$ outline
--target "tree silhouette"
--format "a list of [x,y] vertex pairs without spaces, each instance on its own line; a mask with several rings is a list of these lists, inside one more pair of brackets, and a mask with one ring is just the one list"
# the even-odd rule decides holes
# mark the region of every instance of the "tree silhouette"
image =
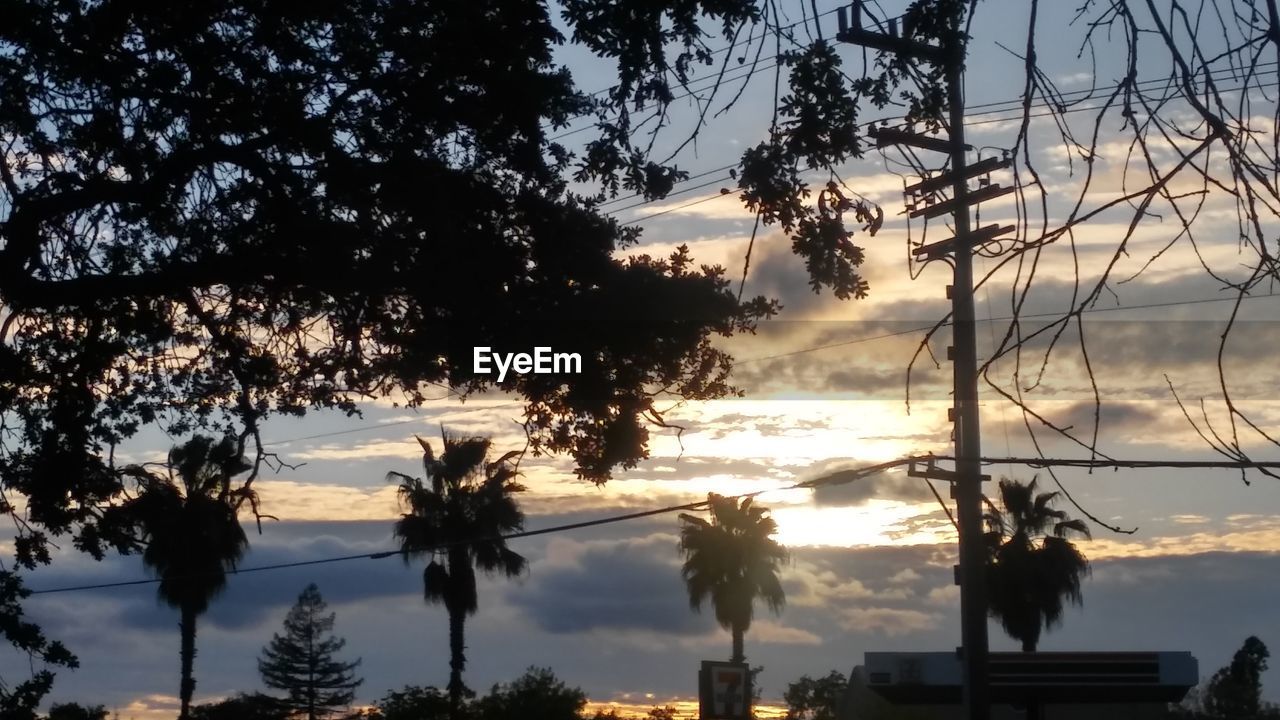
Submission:
[[1089,537],[1088,527],[1080,520],[1068,519],[1066,513],[1051,507],[1059,492],[1037,493],[1037,479],[1033,479],[1025,485],[1015,480],[1002,479],[999,484],[1001,504],[999,509],[987,499],[988,510],[984,515],[986,526],[988,602],[991,616],[999,620],[1007,633],[1021,643],[1023,652],[1036,651],[1042,629],[1049,630],[1061,622],[1065,601],[1082,604],[1081,581],[1089,572],[1088,561],[1068,538],[1073,534]]
[[316,585],[312,583],[305,588],[284,621],[285,635],[275,634],[258,661],[259,672],[268,687],[286,691],[289,697],[281,703],[292,712],[305,715],[308,720],[316,720],[349,705],[354,698],[354,691],[363,681],[355,676],[354,671],[361,661],[341,662],[333,658],[345,645],[346,640],[331,636],[335,621],[335,613],[324,614],[327,607]]
[[784,693],[784,699],[788,707],[785,720],[837,720],[848,689],[848,681],[842,672],[832,670],[827,676],[814,679],[806,675],[788,685]]
[[[495,387],[524,401],[531,449],[573,455],[581,477],[598,483],[642,458],[663,397],[712,398],[732,395],[729,355],[712,345],[715,338],[749,330],[776,308],[761,298],[739,298],[724,268],[700,265],[684,247],[660,256],[624,252],[640,235],[605,212],[602,195],[569,182],[575,172],[607,193],[660,198],[686,173],[632,143],[634,102],[669,101],[674,75],[711,62],[702,49],[706,22],[723,25],[726,39],[761,19],[754,0],[671,3],[619,15],[611,1],[573,2],[564,9],[571,42],[621,64],[625,84],[607,95],[587,95],[553,56],[564,37],[550,5],[477,1],[305,3],[283,13],[239,0],[209,0],[194,8],[34,1],[21,12],[6,12],[0,64],[0,401],[7,415],[0,439],[0,482],[11,500],[0,507],[19,526],[19,563],[48,562],[47,538],[73,533],[84,550],[100,556],[99,511],[119,499],[125,482],[112,471],[111,449],[158,422],[171,434],[233,429],[251,440],[255,465],[268,459],[258,431],[265,416],[323,409],[354,410],[361,401],[400,391],[418,405],[434,383],[464,395]],[[580,375],[476,374],[473,348],[526,352],[539,345],[583,356]],[[576,157],[554,135],[578,117],[602,122],[599,141]],[[29,647],[15,613],[6,613],[0,635]],[[51,675],[37,685],[7,684],[22,697],[44,693]],[[22,600],[16,587],[0,598],[0,609]]]
[[50,706],[47,720],[108,720],[109,712],[101,705],[86,707],[76,703],[56,703]]
[[451,704],[447,694],[434,687],[426,687],[406,686],[403,690],[390,692],[383,698],[375,702],[376,717],[380,720],[445,720],[451,717]]
[[260,693],[242,693],[214,703],[197,705],[191,708],[191,720],[289,720],[290,715],[277,699]]
[[1266,671],[1269,652],[1264,643],[1255,636],[1250,636],[1236,652],[1230,664],[1218,670],[1210,679],[1203,698],[1204,708],[1209,717],[1227,720],[1257,718],[1262,710],[1261,693],[1261,674]]
[[248,541],[237,517],[232,482],[234,476],[250,469],[233,438],[224,437],[220,442],[199,434],[186,443],[170,450],[166,475],[135,467],[130,470],[139,485],[140,494],[111,511],[107,524],[117,529],[128,528],[136,532],[143,544],[142,557],[144,564],[159,576],[158,597],[180,611],[181,653],[181,720],[190,718],[190,705],[196,682],[193,675],[198,616],[206,611],[212,598],[226,586],[226,571],[232,569],[248,548]]
[[[565,16],[589,50],[617,59],[618,44],[627,43],[627,87],[607,97],[583,94],[552,54],[563,38],[545,4],[514,9],[501,0],[431,3],[366,0],[275,13],[237,0],[212,0],[191,13],[168,7],[141,11],[36,0],[30,12],[10,14],[0,55],[0,155],[0,285],[3,406],[15,415],[5,438],[4,486],[29,496],[32,527],[66,530],[94,520],[93,506],[115,496],[107,447],[164,418],[179,433],[211,423],[256,427],[270,413],[300,414],[314,408],[353,409],[363,400],[402,390],[415,405],[431,383],[447,384],[463,395],[497,386],[526,400],[533,448],[572,453],[584,478],[603,482],[615,465],[641,460],[660,397],[710,398],[728,395],[729,355],[711,346],[715,336],[747,330],[773,310],[764,300],[739,300],[723,268],[699,266],[684,248],[666,256],[614,254],[635,243],[639,231],[622,226],[568,179],[577,170],[616,189],[659,198],[681,171],[643,158],[624,130],[575,158],[552,134],[573,118],[609,115],[670,81],[666,46],[703,41],[699,18],[741,26],[760,17],[751,0],[663,7],[636,16],[614,15],[609,3],[575,3]],[[474,373],[474,347],[528,351],[538,344],[587,357],[576,377]],[[633,43],[632,33],[661,36],[658,46]],[[680,66],[705,62],[689,44]],[[76,48],[112,48],[91,61]],[[119,368],[146,368],[146,381]]]
[[463,697],[472,694],[461,678],[466,665],[464,635],[466,618],[476,613],[478,606],[475,568],[513,578],[526,568],[525,558],[508,548],[499,535],[522,529],[524,517],[513,495],[525,489],[516,481],[517,471],[512,461],[514,451],[493,462],[488,459],[491,440],[480,437],[458,438],[442,430],[443,450],[437,459],[427,441],[417,438],[423,449],[424,479],[393,472],[386,477],[399,482],[398,496],[407,510],[395,524],[394,533],[407,560],[424,555],[430,558],[423,575],[425,601],[444,604],[449,617],[450,673],[448,688],[452,717],[458,718]]
[[519,717],[523,720],[581,720],[588,698],[580,688],[571,688],[557,678],[550,668],[530,667],[522,676],[511,682],[495,685],[487,695],[476,702],[474,708],[474,717],[478,720],[506,720]]
[[681,522],[680,549],[686,558],[682,570],[692,608],[698,612],[705,600],[710,599],[718,624],[732,633],[732,662],[745,662],[743,639],[752,622],[754,601],[760,597],[776,615],[785,605],[785,596],[778,574],[779,566],[788,559],[788,552],[772,538],[778,528],[766,509],[755,505],[750,497],[740,501],[712,493],[708,495],[710,521],[685,513],[679,515]]

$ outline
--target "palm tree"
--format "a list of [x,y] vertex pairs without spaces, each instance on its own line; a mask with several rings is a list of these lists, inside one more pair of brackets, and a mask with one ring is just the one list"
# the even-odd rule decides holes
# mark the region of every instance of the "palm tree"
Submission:
[[211,599],[226,586],[226,571],[233,569],[248,547],[247,537],[237,518],[235,498],[239,495],[231,487],[231,477],[249,469],[234,439],[228,436],[217,442],[202,435],[170,450],[167,474],[159,474],[134,467],[128,473],[138,480],[140,493],[113,511],[115,521],[136,531],[144,547],[141,559],[159,578],[158,597],[180,611],[181,651],[181,720],[190,718],[190,704],[196,683],[193,677],[197,617],[207,610]]
[[1058,492],[1037,493],[1037,479],[1025,484],[1004,478],[999,483],[1002,510],[987,500],[988,511],[985,515],[989,614],[999,620],[1007,634],[1021,643],[1023,652],[1035,652],[1042,629],[1049,630],[1061,623],[1065,601],[1082,605],[1081,582],[1089,572],[1088,560],[1069,539],[1073,534],[1087,538],[1091,535],[1084,521],[1069,519],[1066,513],[1050,507],[1059,496]]
[[517,576],[527,567],[525,558],[508,548],[501,535],[522,529],[524,517],[512,495],[525,489],[516,481],[517,471],[511,461],[518,453],[512,452],[493,462],[487,461],[491,440],[481,437],[459,438],[442,431],[443,453],[436,459],[428,442],[418,437],[423,450],[424,479],[393,472],[386,477],[399,482],[398,495],[406,511],[394,526],[394,536],[399,540],[405,560],[423,555],[431,557],[423,574],[425,601],[444,604],[449,617],[451,671],[448,687],[451,717],[459,717],[462,697],[472,693],[461,680],[466,663],[464,633],[466,617],[477,612],[476,567],[487,573],[500,572],[507,577]]
[[710,599],[718,624],[732,632],[732,662],[744,662],[743,638],[752,623],[754,599],[761,597],[775,614],[780,613],[785,603],[785,595],[778,574],[779,566],[788,559],[788,552],[772,538],[778,528],[767,509],[757,506],[748,498],[739,503],[733,498],[711,493],[708,497],[710,521],[684,513],[680,514],[681,526],[680,549],[686,558],[681,571],[688,590],[691,608],[699,612],[704,599]]

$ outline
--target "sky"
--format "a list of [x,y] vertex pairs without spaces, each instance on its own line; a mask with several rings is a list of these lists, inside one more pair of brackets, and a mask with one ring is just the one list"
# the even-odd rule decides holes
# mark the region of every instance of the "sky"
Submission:
[[[870,154],[846,167],[846,184],[886,209],[886,225],[874,238],[861,234],[870,298],[845,302],[811,291],[803,265],[778,231],[766,227],[754,244],[745,292],[779,298],[785,310],[755,335],[729,339],[741,399],[673,404],[666,419],[683,430],[654,431],[648,460],[599,488],[576,480],[567,458],[524,459],[526,528],[537,529],[761,489],[792,559],[783,569],[787,608],[777,617],[760,608],[745,643],[748,660],[761,666],[764,697],[776,701],[790,681],[835,670],[848,673],[868,651],[952,649],[959,643],[955,532],[926,484],[898,470],[822,491],[782,490],[802,480],[919,453],[949,454],[950,369],[944,330],[915,361],[907,404],[907,370],[927,328],[947,313],[948,267],[908,265],[908,241],[921,239],[919,221],[908,230],[894,158]],[[1041,644],[1043,650],[1191,650],[1207,678],[1252,634],[1279,644],[1280,482],[1227,470],[1067,470],[1055,474],[1083,509],[1060,503],[1072,516],[1092,515],[1131,534],[1093,526],[1093,539],[1079,544],[1093,567],[1083,600]],[[479,612],[467,625],[467,683],[480,691],[541,665],[598,701],[646,705],[693,698],[699,660],[728,658],[731,640],[707,612],[692,613],[679,574],[678,517],[666,515],[513,541],[530,565],[519,579],[482,579]],[[395,548],[390,529],[400,510],[387,472],[422,473],[415,434],[438,439],[439,429],[492,436],[496,454],[523,447],[518,401],[491,395],[434,401],[411,411],[391,397],[363,404],[361,418],[322,414],[270,421],[263,435],[290,466],[257,481],[265,511],[278,517],[253,534],[243,568],[372,553]],[[1230,277],[1245,259],[1234,239],[1204,242],[1200,259],[1179,243],[1132,281],[1114,284],[1083,323],[1100,399],[1098,446],[1113,456],[1132,459],[1219,460],[1174,401],[1171,387],[1188,403],[1191,420],[1219,422],[1217,341],[1231,307],[1200,261]],[[445,609],[422,602],[421,565],[393,558],[355,560],[234,576],[199,624],[196,699],[201,702],[261,688],[254,661],[302,589],[314,581],[337,616],[336,632],[347,639],[346,658],[362,657],[360,704],[408,684],[443,686],[449,676]],[[173,716],[178,686],[178,614],[156,600],[154,585],[36,594],[27,612],[80,657],[80,669],[60,672],[51,699],[104,705],[138,720]],[[639,207],[611,206],[624,223],[648,216],[638,252],[663,253],[685,243],[700,262],[724,264],[739,278],[754,219],[735,196],[712,186]],[[1280,426],[1280,407],[1274,399],[1277,297],[1246,300],[1223,363],[1239,403],[1266,429]],[[1039,416],[1090,435],[1095,393],[1084,372],[1085,358],[1069,335],[1034,382],[1046,344],[1031,341],[1017,382]],[[1020,37],[1021,3],[981,2],[968,81],[969,105],[1016,99],[1021,67],[996,42]],[[766,70],[685,160],[692,173],[728,165],[763,133],[773,74]],[[61,550],[52,565],[28,575],[28,587],[43,590],[147,578],[138,557],[93,559]],[[980,391],[985,456],[1035,456],[1024,413],[986,386]],[[1062,312],[1070,302],[1077,263],[1063,247],[1050,247],[1024,314]],[[1009,323],[1012,281],[1006,267],[977,294],[979,352],[985,362]],[[1075,236],[1079,273],[1088,279],[1110,258],[1128,215],[1104,213]],[[1064,89],[1112,82],[1105,46],[1096,79],[1071,42],[1044,42],[1041,60]],[[1055,200],[1079,185],[1044,120],[1035,121],[1032,150]],[[1115,276],[1134,274],[1178,232],[1172,221],[1152,218],[1141,225]],[[1123,144],[1103,144],[1093,200],[1119,192]],[[1234,211],[1218,196],[1199,220],[1202,238],[1234,238]],[[1016,126],[989,121],[970,129],[974,146],[1008,147]],[[163,436],[144,433],[117,461],[160,460],[169,446]],[[987,472],[1058,487],[1049,472],[1000,463]],[[1080,446],[1038,431],[1039,452],[1051,457],[1081,457]],[[567,52],[581,86],[606,87],[607,73]],[[992,382],[1011,390],[1016,366],[1008,356],[991,364]],[[0,671],[7,680],[27,673],[27,658],[0,651]],[[985,223],[1015,218],[1009,198],[982,206]],[[1277,460],[1275,448],[1244,437],[1257,459]],[[1012,651],[1017,646],[991,623],[992,648]],[[1280,700],[1280,672],[1265,675],[1265,696]],[[996,267],[999,258],[977,258],[979,276]],[[861,55],[844,48],[852,73]]]

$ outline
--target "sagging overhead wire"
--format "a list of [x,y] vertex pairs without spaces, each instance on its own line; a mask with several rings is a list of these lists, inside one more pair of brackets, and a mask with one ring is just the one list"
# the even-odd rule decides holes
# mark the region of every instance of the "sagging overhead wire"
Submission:
[[[984,465],[1016,464],[1036,468],[1063,467],[1090,468],[1248,469],[1280,469],[1280,462],[1139,460],[1014,457],[997,458],[983,457],[978,460]],[[843,485],[906,465],[944,461],[954,462],[954,456],[924,454],[909,456],[877,464],[832,472],[813,479],[778,488],[768,488],[726,497],[736,500],[755,497],[767,493]],[[430,549],[435,550],[477,540],[505,541],[610,524],[706,507],[710,501],[704,500],[538,529],[472,539],[440,543]],[[381,551],[227,570],[228,576],[335,563],[361,559],[383,559],[405,555],[403,550]],[[160,578],[141,579],[30,590],[29,595],[42,595],[153,584],[160,582]],[[955,520],[939,494],[934,489],[934,494],[954,525]]]
[[[710,501],[703,500],[584,521],[499,535],[440,543],[429,548],[434,551],[455,545],[480,540],[505,541],[593,527],[706,507]],[[785,487],[764,489],[727,497],[737,500],[754,497],[767,493],[841,485],[900,466],[924,460],[927,456],[911,456],[904,458],[861,468],[840,471]],[[239,568],[226,571],[227,576],[343,562],[361,559],[382,559],[404,555],[404,550],[388,550],[376,552],[329,557],[303,561]],[[42,595],[153,584],[160,582],[160,578],[141,579],[31,590],[30,595]]]
[[[868,336],[821,345],[801,348],[771,355],[734,360],[736,366],[773,360],[924,332],[934,328],[934,324],[909,328],[904,330]],[[264,442],[264,447],[372,431],[437,419],[423,417],[373,424],[352,428]],[[1091,308],[1081,311],[1086,314],[1196,305],[1235,301],[1236,297],[1215,297],[1120,306]],[[510,401],[493,405],[445,410],[449,414],[457,414],[509,409],[524,406],[521,401]],[[1022,315],[1019,319],[1058,318],[1062,313],[1035,313]],[[977,322],[1000,322],[1014,320],[1013,315],[987,318],[980,318]],[[1244,300],[1280,297],[1280,292],[1244,296]]]

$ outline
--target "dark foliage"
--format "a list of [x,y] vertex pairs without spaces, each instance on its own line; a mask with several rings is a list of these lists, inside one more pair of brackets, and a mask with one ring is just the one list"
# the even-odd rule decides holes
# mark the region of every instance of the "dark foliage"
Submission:
[[286,708],[276,699],[262,694],[252,693],[250,694],[240,694],[222,701],[195,706],[191,710],[191,720],[287,720],[290,716]]
[[[96,526],[101,508],[120,498],[122,479],[112,466],[112,448],[151,424],[179,436],[200,428],[233,429],[254,440],[262,417],[327,407],[354,413],[360,399],[397,393],[416,405],[432,383],[466,394],[495,385],[494,378],[471,373],[472,347],[525,351],[537,344],[583,355],[582,376],[510,376],[497,385],[526,399],[533,450],[573,453],[582,477],[599,482],[643,457],[655,401],[665,394],[702,399],[730,394],[728,357],[710,346],[713,336],[747,330],[773,307],[762,299],[738,302],[720,268],[699,267],[684,250],[667,257],[615,257],[636,237],[568,188],[573,159],[548,133],[582,112],[614,119],[630,100],[661,96],[667,70],[702,61],[700,20],[738,26],[759,16],[751,0],[648,3],[644,15],[613,11],[613,2],[576,2],[565,10],[580,42],[618,60],[624,85],[608,99],[590,99],[550,57],[562,39],[545,6],[484,0],[311,2],[286,8],[219,0],[198,6],[25,0],[4,4],[0,43],[0,401],[5,417],[0,449],[0,489],[24,497],[25,511],[0,501],[23,529],[16,550],[23,568],[48,561],[48,539],[74,532],[76,545],[98,556],[110,541]],[[625,130],[581,157],[580,172],[657,197],[681,174],[639,156]],[[644,40],[655,33],[686,51],[673,54]]]
[[[484,697],[467,699],[455,708],[448,693],[433,687],[407,687],[400,691],[393,691],[377,702],[371,720],[445,720],[452,717],[468,720],[509,720],[515,718],[531,720],[580,720],[588,698],[580,689],[569,687],[555,676],[551,669],[531,667],[522,676],[511,682],[496,684]],[[608,714],[597,713],[599,718],[616,717]]]
[[445,720],[450,717],[450,703],[448,694],[434,687],[417,687],[409,686],[400,691],[391,691],[383,698],[375,703],[376,717],[380,720]]
[[487,695],[476,702],[472,710],[474,720],[508,720],[513,717],[525,720],[579,720],[588,698],[582,690],[569,687],[555,676],[551,669],[531,667],[519,678],[509,683],[495,685]]
[[[38,625],[25,619],[21,603],[31,593],[23,586],[20,574],[3,570],[0,574],[0,634],[17,649],[52,666],[72,668],[78,667],[78,661],[61,642],[48,640]],[[54,675],[48,668],[33,672],[31,677],[11,686],[0,685],[0,716],[22,718],[34,717],[35,710],[52,686]]]
[[[667,67],[665,48],[638,42],[647,29],[679,45],[700,42],[703,17],[735,26],[757,15],[747,1],[650,3],[644,16],[611,11],[612,3],[576,2],[565,10],[581,42],[619,59],[624,82],[613,101],[591,100],[550,57],[562,40],[545,7],[484,1],[313,3],[285,10],[223,0],[188,8],[92,3],[28,2],[7,9],[0,49],[0,128],[5,157],[0,188],[0,300],[4,301],[2,405],[15,416],[2,467],[6,486],[29,496],[35,526],[60,534],[92,518],[88,510],[119,492],[109,461],[109,447],[154,422],[179,435],[207,422],[252,427],[267,413],[300,414],[313,407],[354,410],[359,399],[397,392],[417,404],[425,384],[444,383],[463,394],[489,387],[494,378],[471,373],[473,346],[525,350],[538,343],[583,354],[582,378],[509,376],[500,387],[526,397],[535,448],[574,453],[583,477],[603,482],[612,467],[644,457],[644,419],[660,390],[691,398],[725,395],[729,359],[708,344],[712,335],[744,330],[770,310],[766,302],[737,303],[718,268],[700,268],[687,256],[614,258],[635,236],[568,189],[569,154],[547,134],[579,113],[621,108],[627,95],[650,98]],[[583,169],[657,196],[676,170],[623,160],[616,169],[588,154]]]
[[56,703],[51,705],[48,713],[47,720],[107,720],[109,715],[105,707],[100,705],[89,707],[82,706],[76,703]]
[[833,669],[827,676],[815,679],[806,675],[789,684],[784,694],[787,710],[786,720],[836,720],[848,689],[848,681],[844,674]]
[[335,613],[324,614],[327,606],[314,582],[304,590],[284,621],[285,635],[275,634],[258,661],[259,672],[268,688],[286,691],[289,696],[279,703],[291,712],[311,720],[326,717],[349,705],[354,698],[354,691],[363,681],[355,676],[354,671],[362,661],[342,662],[334,658],[345,645],[345,640],[331,635],[335,622]]
[[1250,636],[1234,655],[1230,664],[1218,670],[1209,681],[1203,697],[1204,709],[1211,717],[1227,719],[1258,717],[1263,709],[1261,698],[1261,676],[1268,668],[1269,651],[1263,642],[1255,636]]

